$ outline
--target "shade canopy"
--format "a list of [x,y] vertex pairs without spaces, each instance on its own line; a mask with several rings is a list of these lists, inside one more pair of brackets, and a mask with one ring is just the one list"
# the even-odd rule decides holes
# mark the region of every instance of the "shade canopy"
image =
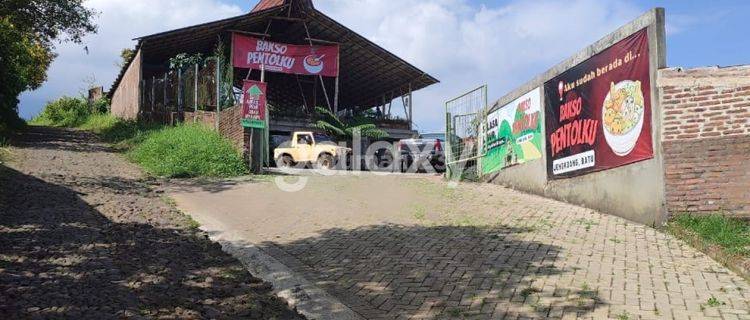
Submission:
[[[370,41],[317,10],[309,0],[263,0],[249,14],[137,38],[138,46],[141,50],[144,66],[163,66],[172,57],[179,53],[210,53],[219,39],[229,39],[232,32],[251,34],[271,41],[292,44],[336,44],[340,45],[339,106],[367,108],[379,105],[385,101],[421,89],[438,82],[438,80]],[[283,74],[268,74],[265,79],[269,84],[269,101],[278,105],[310,105],[314,98],[318,105],[326,105],[322,90],[314,89],[320,87],[320,80],[313,76],[299,76]],[[333,100],[334,78],[325,78],[325,83],[329,100]],[[247,74],[239,70],[235,74],[239,79]],[[113,88],[119,84],[119,79]]]

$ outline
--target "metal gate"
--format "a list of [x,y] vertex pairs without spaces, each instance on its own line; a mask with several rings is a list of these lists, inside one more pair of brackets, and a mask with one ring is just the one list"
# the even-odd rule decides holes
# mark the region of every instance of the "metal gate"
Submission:
[[487,103],[487,86],[484,85],[446,102],[446,165],[447,169],[446,174],[447,179],[475,180],[479,178],[481,170],[481,161],[485,136],[484,119]]

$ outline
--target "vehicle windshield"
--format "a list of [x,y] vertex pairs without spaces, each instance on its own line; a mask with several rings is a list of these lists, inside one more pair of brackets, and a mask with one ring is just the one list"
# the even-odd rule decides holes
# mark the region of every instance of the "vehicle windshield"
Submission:
[[330,137],[323,135],[314,135],[314,138],[317,143],[326,142],[332,142],[332,140]]
[[442,133],[428,133],[426,134],[422,134],[421,137],[423,139],[437,139],[443,141],[445,141],[445,135]]

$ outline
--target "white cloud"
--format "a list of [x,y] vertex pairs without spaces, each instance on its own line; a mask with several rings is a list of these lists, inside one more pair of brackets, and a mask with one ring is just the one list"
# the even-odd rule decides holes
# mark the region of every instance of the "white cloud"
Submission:
[[[27,119],[38,113],[45,102],[63,95],[76,95],[86,86],[84,82],[93,76],[99,84],[104,85],[106,91],[121,69],[115,65],[119,60],[120,49],[134,47],[135,43],[132,39],[136,37],[242,14],[245,10],[237,6],[225,4],[218,0],[89,0],[84,4],[101,12],[96,21],[99,27],[99,33],[86,37],[82,45],[70,44],[59,45],[57,49],[59,56],[53,63],[48,73],[49,79],[40,90],[23,94],[21,98],[20,114]],[[88,47],[89,55],[85,53],[84,46]]]
[[[485,83],[489,85],[489,101],[494,100],[639,15],[642,9],[622,0],[512,1],[499,5],[476,5],[468,0],[321,0],[315,2],[318,9],[439,79],[441,83],[415,93],[415,121],[422,131],[442,130],[444,101],[468,89]],[[118,71],[114,66],[121,48],[134,45],[129,39],[137,36],[238,14],[245,8],[220,4],[220,0],[160,1],[139,0],[135,1],[93,0],[89,4],[103,12],[100,20],[100,33],[87,39],[91,54],[86,57],[80,47],[69,45],[61,47],[61,54],[50,72],[50,81],[42,90],[24,96],[23,115],[33,114],[44,100],[66,93],[75,93],[81,85],[81,79],[93,73],[101,83],[110,84]]]
[[391,1],[365,0],[333,0],[317,2],[317,8],[439,79],[441,83],[415,93],[415,120],[422,131],[442,130],[444,101],[469,89],[485,83],[489,85],[489,101],[494,100],[612,31],[640,14],[640,9],[626,2],[611,0],[537,1],[512,1],[502,5],[472,5],[468,0],[395,0]]

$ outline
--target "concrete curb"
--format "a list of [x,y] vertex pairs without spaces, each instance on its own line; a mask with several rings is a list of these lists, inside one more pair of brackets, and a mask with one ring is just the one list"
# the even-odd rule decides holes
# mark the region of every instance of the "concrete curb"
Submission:
[[235,257],[250,271],[252,275],[262,279],[272,284],[274,293],[285,300],[300,313],[309,319],[326,320],[342,319],[347,320],[357,320],[365,319],[325,291],[290,269],[255,245],[245,243],[241,241],[235,241],[229,240],[220,233],[210,230],[205,230],[212,240],[221,244],[224,251]]

